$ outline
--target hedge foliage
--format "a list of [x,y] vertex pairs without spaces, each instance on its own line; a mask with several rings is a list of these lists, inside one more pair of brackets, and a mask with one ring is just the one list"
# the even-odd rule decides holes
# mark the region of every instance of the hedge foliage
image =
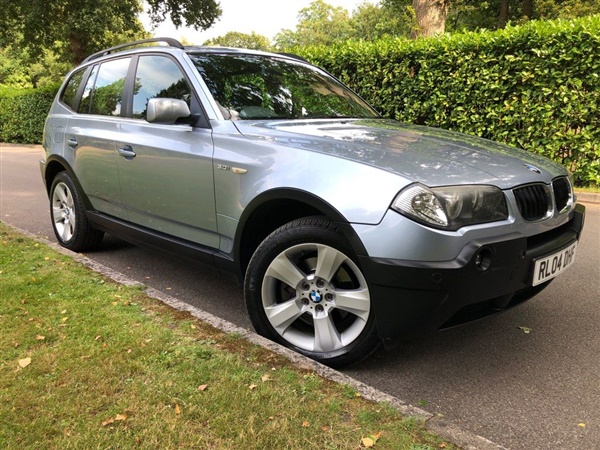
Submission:
[[429,125],[476,135],[515,146],[550,157],[572,170],[577,186],[600,185],[600,15],[572,21],[531,22],[526,25],[493,32],[468,33],[414,41],[390,39],[373,42],[350,42],[328,47],[298,48],[296,52],[339,77],[373,105],[385,116],[412,123]]
[[18,90],[4,88],[0,90],[0,142],[5,142],[31,144],[41,143],[44,122],[53,100],[58,90],[58,86],[48,87],[47,88]]

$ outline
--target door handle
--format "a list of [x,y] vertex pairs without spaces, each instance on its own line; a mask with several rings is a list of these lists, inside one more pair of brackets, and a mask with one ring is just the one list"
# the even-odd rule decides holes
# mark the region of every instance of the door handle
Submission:
[[78,141],[74,138],[69,138],[67,141],[68,146],[74,149],[74,148],[78,146]]
[[124,157],[124,158],[129,160],[133,159],[136,155],[135,151],[134,153],[132,146],[126,145],[118,149],[119,154]]

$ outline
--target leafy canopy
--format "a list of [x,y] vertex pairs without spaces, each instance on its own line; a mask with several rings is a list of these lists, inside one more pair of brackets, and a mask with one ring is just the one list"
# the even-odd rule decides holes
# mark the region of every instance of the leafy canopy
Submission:
[[[447,15],[446,32],[488,29],[495,30],[503,27],[500,11],[503,2],[507,8],[507,20],[513,24],[525,23],[528,19],[525,13],[525,0],[447,0]],[[547,20],[560,18],[569,19],[600,13],[600,0],[531,0],[532,14],[531,19],[542,19]],[[380,5],[389,12],[391,16],[395,14],[401,15],[409,13],[413,8],[413,0],[381,0]]]
[[202,45],[211,46],[215,46],[254,49],[255,50],[270,51],[272,46],[268,38],[254,32],[247,34],[239,32],[229,32],[224,35],[205,41]]
[[308,7],[301,9],[298,15],[298,23],[295,30],[284,29],[274,37],[276,48],[283,49],[314,45],[330,45],[352,39],[374,40],[388,36],[404,36],[409,34],[412,26],[412,14],[410,10],[394,11],[381,4],[361,3],[352,14],[342,7],[335,7],[322,0],[314,0]]
[[[120,42],[136,39],[147,36],[137,15],[142,11],[142,0],[0,0],[0,7],[3,12],[0,16],[0,46],[5,47],[11,44],[17,44],[28,49],[31,58],[36,58],[47,49],[52,50],[63,60],[76,64],[92,53]],[[146,0],[149,16],[154,26],[169,17],[176,26],[186,25],[199,29],[205,29],[211,26],[220,15],[221,11],[217,0]]]

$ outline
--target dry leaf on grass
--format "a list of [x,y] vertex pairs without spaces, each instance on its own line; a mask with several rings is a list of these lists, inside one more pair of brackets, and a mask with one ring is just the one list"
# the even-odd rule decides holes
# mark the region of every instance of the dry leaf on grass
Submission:
[[361,439],[361,444],[366,448],[370,448],[374,447],[375,443],[372,439],[368,437],[365,437]]
[[124,414],[117,414],[114,418],[110,418],[101,423],[103,427],[106,427],[108,425],[115,423],[113,422],[125,421],[127,418],[128,417]]
[[374,434],[367,437],[363,437],[361,440],[361,444],[366,448],[373,448],[381,436],[382,432],[379,432]]
[[19,366],[22,368],[24,368],[31,364],[32,359],[29,356],[28,358],[20,359],[18,362]]

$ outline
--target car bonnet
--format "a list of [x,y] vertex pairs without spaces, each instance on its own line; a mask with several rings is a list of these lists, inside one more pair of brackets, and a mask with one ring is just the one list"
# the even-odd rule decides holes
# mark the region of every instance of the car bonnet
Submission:
[[315,120],[235,121],[240,132],[250,138],[263,139],[267,136],[270,141],[304,150],[323,153],[373,166],[431,186],[466,184],[490,184],[504,189],[527,183],[540,182],[549,183],[554,177],[568,173],[561,166],[541,156],[481,138],[439,129],[406,124],[384,119],[338,119],[334,120]]

